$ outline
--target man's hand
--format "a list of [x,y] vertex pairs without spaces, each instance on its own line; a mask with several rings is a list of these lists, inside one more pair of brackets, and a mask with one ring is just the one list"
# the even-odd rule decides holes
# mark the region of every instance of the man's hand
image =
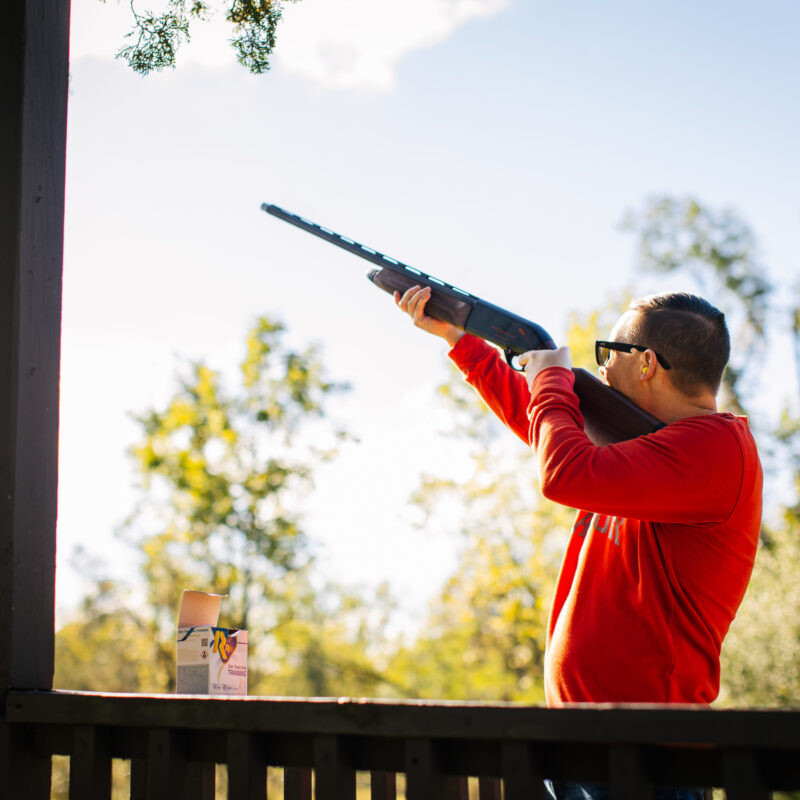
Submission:
[[519,363],[525,367],[526,379],[530,390],[536,376],[545,369],[556,366],[571,369],[572,367],[569,347],[563,346],[555,350],[534,350],[521,354],[518,359]]
[[426,305],[431,295],[431,287],[414,286],[407,290],[401,297],[398,291],[394,292],[395,301],[399,308],[411,316],[415,325],[425,331],[445,339],[452,348],[464,334],[462,330],[450,324],[434,318],[424,313]]

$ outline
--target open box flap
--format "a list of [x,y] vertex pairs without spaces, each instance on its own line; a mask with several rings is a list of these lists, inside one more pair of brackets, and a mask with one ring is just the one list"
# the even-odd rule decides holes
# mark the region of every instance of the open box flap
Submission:
[[218,621],[222,595],[212,594],[191,590],[184,589],[179,614],[178,627],[203,626],[216,626]]

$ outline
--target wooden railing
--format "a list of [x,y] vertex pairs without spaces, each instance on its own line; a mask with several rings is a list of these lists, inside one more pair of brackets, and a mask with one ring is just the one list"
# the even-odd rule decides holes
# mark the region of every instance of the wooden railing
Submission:
[[775,790],[800,789],[800,711],[715,710],[656,706],[575,707],[555,709],[506,704],[341,699],[233,698],[12,691],[6,696],[6,719],[18,753],[33,752],[40,760],[54,754],[70,756],[70,798],[110,798],[111,759],[131,760],[130,797],[152,800],[214,797],[214,764],[228,765],[228,798],[266,798],[268,767],[283,767],[285,800],[349,800],[356,797],[356,773],[370,773],[370,798],[396,798],[399,774],[408,800],[467,798],[468,775],[478,779],[480,799],[528,800],[545,797],[543,778],[608,784],[613,800],[651,798],[656,786],[724,787],[728,800],[759,800]]

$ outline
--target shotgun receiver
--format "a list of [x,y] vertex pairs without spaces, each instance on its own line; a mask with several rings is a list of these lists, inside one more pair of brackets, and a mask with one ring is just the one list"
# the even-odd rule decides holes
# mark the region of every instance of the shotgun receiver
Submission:
[[[516,370],[515,357],[530,350],[557,348],[552,337],[539,325],[505,310],[456,287],[277,206],[263,203],[262,210],[377,265],[367,276],[378,287],[391,294],[398,291],[401,295],[412,286],[431,287],[431,295],[424,312],[502,348],[509,365]],[[574,391],[578,397],[587,435],[598,446],[629,439],[658,430],[665,424],[643,410],[621,393],[611,388],[583,369],[575,369]]]

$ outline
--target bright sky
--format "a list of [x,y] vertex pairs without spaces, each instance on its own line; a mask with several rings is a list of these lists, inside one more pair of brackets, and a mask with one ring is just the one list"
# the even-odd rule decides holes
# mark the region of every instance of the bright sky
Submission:
[[141,78],[113,58],[130,26],[128,3],[73,0],[64,283],[59,536],[57,600],[60,612],[76,602],[84,585],[68,564],[72,549],[81,544],[124,577],[132,555],[112,536],[135,502],[126,450],[138,434],[129,414],[169,398],[178,357],[202,357],[221,370],[236,363],[248,325],[262,312],[280,315],[296,343],[321,342],[332,377],[352,382],[353,390],[336,411],[362,440],[320,475],[306,517],[325,571],[341,581],[372,583],[388,579],[412,619],[454,565],[455,542],[411,529],[405,504],[422,470],[446,469],[452,453],[431,434],[439,423],[432,391],[446,374],[444,345],[417,332],[364,277],[368,264],[259,211],[264,200],[287,208],[538,322],[559,339],[570,310],[591,308],[613,297],[634,277],[633,241],[617,227],[624,213],[654,193],[693,194],[709,205],[734,208],[754,226],[773,277],[785,287],[795,280],[800,239],[800,111],[800,6],[793,1],[688,0],[547,2],[530,0],[304,0],[286,8],[271,73],[256,78],[234,63],[222,20],[196,25],[192,43],[179,53],[178,70]]

